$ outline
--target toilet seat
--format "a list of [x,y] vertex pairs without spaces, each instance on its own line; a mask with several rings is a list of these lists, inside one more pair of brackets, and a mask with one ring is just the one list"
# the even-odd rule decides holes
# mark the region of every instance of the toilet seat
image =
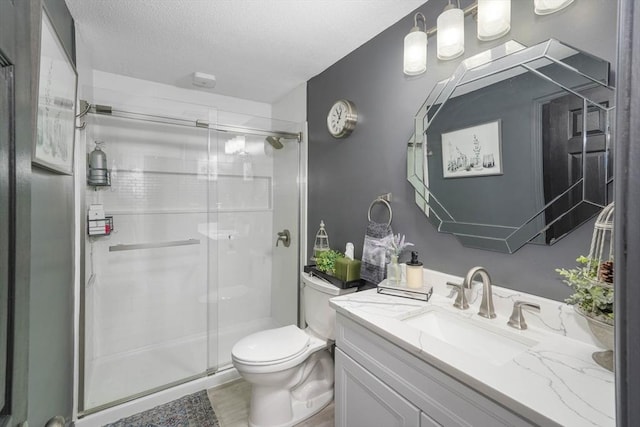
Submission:
[[257,332],[242,339],[235,344],[232,350],[232,358],[234,363],[240,370],[257,373],[262,372],[266,373],[284,370],[301,363],[312,353],[324,347],[326,342],[307,333],[294,325],[290,325],[283,327]]

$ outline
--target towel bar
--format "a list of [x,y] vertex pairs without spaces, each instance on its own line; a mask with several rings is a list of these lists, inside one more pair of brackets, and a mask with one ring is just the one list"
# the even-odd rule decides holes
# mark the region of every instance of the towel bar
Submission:
[[200,239],[189,239],[185,240],[164,242],[145,243],[139,244],[121,244],[109,246],[109,252],[122,251],[144,249],[149,249],[169,247],[179,246],[194,245],[200,244]]

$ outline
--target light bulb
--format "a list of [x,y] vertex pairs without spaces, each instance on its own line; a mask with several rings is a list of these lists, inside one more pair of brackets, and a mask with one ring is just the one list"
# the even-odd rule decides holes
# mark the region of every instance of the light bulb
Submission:
[[563,9],[571,4],[575,0],[534,0],[534,10],[536,14],[541,15],[545,15],[553,13]]
[[445,60],[456,58],[464,53],[464,13],[461,9],[448,6],[439,16],[437,20],[437,58]]
[[426,71],[427,53],[427,44],[428,44],[426,32],[421,31],[415,26],[410,33],[404,38],[404,73],[408,75],[418,75]]
[[477,7],[478,13],[477,36],[479,40],[485,41],[497,39],[507,34],[510,30],[511,0],[478,0],[478,5]]

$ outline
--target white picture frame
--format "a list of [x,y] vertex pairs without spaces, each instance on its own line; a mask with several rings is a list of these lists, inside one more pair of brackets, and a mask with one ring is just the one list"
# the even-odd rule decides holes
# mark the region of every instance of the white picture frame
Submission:
[[503,175],[501,144],[501,121],[497,120],[490,122],[441,134],[442,149],[443,178],[459,178],[498,175]]
[[37,133],[32,152],[32,164],[60,173],[69,175],[73,175],[73,162],[75,131],[76,97],[77,87],[77,73],[53,26],[45,8],[43,8],[42,15],[40,65],[38,99]]

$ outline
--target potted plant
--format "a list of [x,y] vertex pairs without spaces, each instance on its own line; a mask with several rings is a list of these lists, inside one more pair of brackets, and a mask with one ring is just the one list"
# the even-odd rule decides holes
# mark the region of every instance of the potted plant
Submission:
[[320,271],[326,273],[330,275],[334,275],[335,271],[335,264],[337,259],[344,257],[342,253],[330,249],[320,252],[316,257],[316,268]]
[[613,261],[606,261],[602,263],[596,262],[585,256],[577,257],[578,267],[571,269],[564,269],[560,268],[555,270],[564,278],[563,282],[572,288],[575,292],[565,302],[574,305],[575,311],[586,319],[591,332],[596,339],[608,351],[592,353],[593,359],[602,366],[613,371],[614,327],[614,311],[613,307],[614,297],[613,276]]

